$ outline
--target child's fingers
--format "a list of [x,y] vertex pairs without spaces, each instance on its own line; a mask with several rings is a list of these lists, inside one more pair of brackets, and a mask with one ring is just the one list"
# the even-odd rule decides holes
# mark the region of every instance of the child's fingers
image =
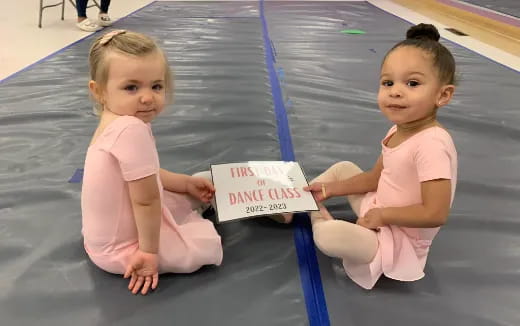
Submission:
[[211,201],[214,196],[213,193],[206,193],[204,197],[205,200],[208,204]]
[[132,272],[131,274],[131,278],[129,282],[128,289],[131,290],[134,286],[136,282],[137,277],[135,273],[136,272]]
[[156,288],[158,284],[158,280],[159,278],[157,273],[153,275],[152,278],[152,289],[156,289]]
[[208,180],[204,179],[204,182],[205,186],[209,191],[214,192],[215,190],[214,185]]
[[134,286],[132,290],[133,295],[134,294],[137,294],[139,290],[142,286],[144,282],[144,277],[142,276],[138,276]]
[[304,190],[307,191],[321,191],[321,183],[313,183],[308,186],[304,187]]
[[206,193],[202,193],[200,196],[200,200],[205,203],[208,203],[209,201],[209,195]]
[[141,292],[142,295],[146,295],[149,289],[152,282],[152,278],[149,276],[148,275],[145,279],[145,281],[142,289]]
[[130,265],[128,266],[127,267],[123,276],[125,279],[129,277],[130,277],[130,276],[132,272],[132,266]]

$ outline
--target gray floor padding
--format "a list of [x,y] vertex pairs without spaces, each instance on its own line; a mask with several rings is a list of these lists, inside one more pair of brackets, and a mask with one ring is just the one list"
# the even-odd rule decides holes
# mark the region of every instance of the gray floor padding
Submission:
[[[291,226],[281,226],[266,219],[254,219],[217,226],[225,245],[223,267],[208,267],[189,275],[168,275],[161,278],[159,290],[147,297],[129,295],[126,281],[103,272],[91,264],[84,253],[80,231],[80,185],[66,183],[77,168],[81,168],[89,138],[96,125],[87,91],[87,54],[92,36],[0,83],[0,309],[0,325],[217,325],[308,325]],[[453,43],[443,41],[455,54],[461,79],[454,101],[440,112],[440,121],[451,131],[459,153],[459,185],[451,217],[434,242],[423,280],[408,284],[382,278],[372,291],[364,291],[346,277],[339,261],[318,255],[331,325],[444,325],[477,326],[520,325],[520,220],[518,216],[520,209],[520,110],[520,75]],[[251,160],[277,160],[280,156],[270,87],[265,62],[258,2],[157,2],[116,23],[115,27],[141,31],[159,39],[176,72],[176,101],[153,126],[163,167],[179,172],[192,173],[209,168],[209,164]],[[389,125],[377,109],[376,96],[380,61],[388,49],[403,37],[409,24],[364,2],[265,2],[266,14],[282,84],[296,157],[311,178],[338,160],[351,160],[368,170],[380,152],[379,143]],[[346,204],[336,199],[328,204],[339,218],[352,219],[352,213]],[[339,32],[344,29],[362,29],[366,34],[349,36]]]
[[[80,232],[80,185],[66,183],[74,171],[82,166],[87,144],[96,124],[87,92],[87,54],[92,38],[88,38],[0,84],[0,308],[0,324],[12,326],[33,325],[237,325],[306,325],[307,318],[299,276],[292,229],[262,218],[218,226],[224,242],[224,263],[220,268],[209,267],[191,275],[172,275],[161,277],[159,289],[147,297],[133,296],[126,289],[127,281],[100,271],[90,263],[83,250]],[[162,166],[176,172],[191,173],[209,169],[209,164],[253,160],[278,160],[280,156],[269,82],[265,65],[262,32],[257,3],[181,3],[157,2],[117,23],[114,27],[144,32],[161,41],[176,72],[176,101],[153,126]]]
[[[375,325],[520,325],[520,261],[517,256],[520,249],[520,170],[518,166],[520,162],[520,112],[517,105],[520,101],[520,74],[452,43],[443,41],[453,51],[458,65],[461,81],[452,104],[440,111],[440,120],[451,131],[459,153],[459,186],[448,224],[443,228],[433,244],[424,279],[413,283],[403,283],[383,278],[370,293],[363,290],[346,277],[339,261],[319,255],[322,279],[332,325],[370,326]],[[266,2],[270,36],[277,52],[277,69],[284,69],[284,97],[291,103],[287,108],[296,157],[305,167],[309,177],[314,177],[335,162],[342,160],[354,161],[366,170],[372,167],[380,152],[380,141],[390,125],[379,112],[376,102],[380,63],[387,50],[404,36],[409,24],[367,3],[315,2]],[[352,213],[343,201],[331,201],[330,207],[338,217],[353,220]],[[343,29],[360,29],[367,33],[362,35],[340,34]]]

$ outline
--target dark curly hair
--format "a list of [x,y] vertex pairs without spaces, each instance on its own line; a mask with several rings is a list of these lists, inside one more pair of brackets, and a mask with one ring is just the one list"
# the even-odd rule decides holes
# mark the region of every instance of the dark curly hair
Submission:
[[443,45],[439,43],[440,35],[437,29],[434,25],[421,23],[410,28],[406,34],[406,39],[396,44],[384,57],[383,62],[384,63],[389,54],[396,49],[401,47],[408,46],[419,48],[429,54],[432,58],[434,67],[436,68],[439,74],[439,78],[442,83],[451,84],[456,84],[455,71],[455,61],[453,56],[449,50]]

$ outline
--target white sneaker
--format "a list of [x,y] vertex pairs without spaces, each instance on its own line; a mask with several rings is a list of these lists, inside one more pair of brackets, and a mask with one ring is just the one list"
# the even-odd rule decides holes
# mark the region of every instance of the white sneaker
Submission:
[[97,24],[89,19],[88,18],[76,24],[76,26],[80,29],[87,32],[95,32],[103,28]]
[[105,27],[110,26],[111,26],[113,22],[112,21],[108,14],[104,13],[100,13],[98,17],[98,25]]

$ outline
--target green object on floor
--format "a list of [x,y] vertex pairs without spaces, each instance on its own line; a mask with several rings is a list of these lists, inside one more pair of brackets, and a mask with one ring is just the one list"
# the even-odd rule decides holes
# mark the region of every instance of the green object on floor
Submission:
[[347,30],[342,30],[341,33],[346,34],[365,34],[366,32],[362,30],[354,29],[345,29]]

